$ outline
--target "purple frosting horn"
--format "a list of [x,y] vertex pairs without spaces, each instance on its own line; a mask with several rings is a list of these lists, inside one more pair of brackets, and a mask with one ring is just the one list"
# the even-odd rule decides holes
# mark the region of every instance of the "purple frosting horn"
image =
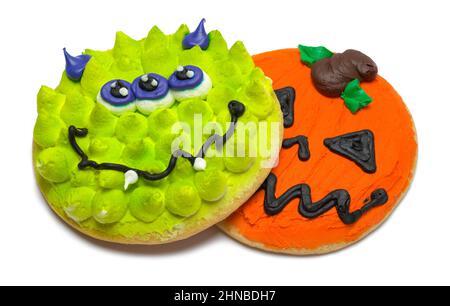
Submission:
[[208,34],[206,32],[204,24],[205,24],[206,20],[204,19],[203,18],[195,31],[185,36],[184,40],[183,41],[183,45],[184,49],[190,49],[196,46],[200,46],[202,50],[206,50],[209,46],[210,42]]
[[66,50],[66,48],[63,49],[66,62],[66,73],[69,78],[71,80],[76,82],[80,80],[87,64],[91,58],[91,56],[89,55],[71,56]]

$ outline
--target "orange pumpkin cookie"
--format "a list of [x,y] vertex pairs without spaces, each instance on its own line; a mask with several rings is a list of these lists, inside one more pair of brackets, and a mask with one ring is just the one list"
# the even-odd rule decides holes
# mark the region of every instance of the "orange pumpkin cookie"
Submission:
[[414,123],[402,99],[389,83],[378,75],[375,63],[362,53],[352,50],[339,54],[334,54],[323,48],[300,47],[301,52],[297,49],[278,50],[254,56],[255,63],[272,79],[285,115],[284,147],[281,152],[279,165],[274,169],[262,187],[246,204],[220,225],[223,230],[234,238],[253,247],[275,252],[302,255],[328,253],[345,247],[361,239],[377,228],[388,217],[407,191],[413,177],[417,158],[417,143]]

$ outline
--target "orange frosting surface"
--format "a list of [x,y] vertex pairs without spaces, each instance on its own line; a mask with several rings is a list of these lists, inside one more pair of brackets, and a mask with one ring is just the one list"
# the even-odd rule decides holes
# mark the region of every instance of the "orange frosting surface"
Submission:
[[[304,134],[309,140],[311,159],[305,162],[299,160],[297,155],[298,145],[288,149],[282,149],[279,164],[272,172],[279,178],[276,193],[277,197],[294,185],[301,183],[310,184],[313,202],[319,200],[335,189],[347,189],[352,197],[350,211],[363,207],[364,200],[370,197],[371,192],[378,188],[385,188],[389,195],[389,201],[383,206],[372,209],[353,225],[343,225],[334,208],[316,219],[308,220],[298,213],[298,200],[294,200],[277,216],[267,216],[263,208],[264,192],[260,190],[239,210],[226,221],[226,225],[233,227],[247,239],[275,249],[313,249],[332,244],[347,244],[358,240],[385,219],[395,206],[409,186],[414,171],[417,153],[417,145],[414,125],[411,117],[402,99],[388,82],[379,76],[373,83],[361,83],[361,87],[374,99],[371,104],[354,115],[346,108],[342,99],[331,99],[321,95],[314,87],[310,76],[311,70],[301,63],[299,49],[287,49],[261,54],[254,57],[257,66],[261,67],[267,75],[273,79],[275,89],[290,86],[296,89],[295,114],[295,122],[293,127],[285,129],[284,139]],[[364,129],[371,129],[375,136],[377,171],[374,175],[366,173],[351,161],[328,150],[323,144],[324,139]]]

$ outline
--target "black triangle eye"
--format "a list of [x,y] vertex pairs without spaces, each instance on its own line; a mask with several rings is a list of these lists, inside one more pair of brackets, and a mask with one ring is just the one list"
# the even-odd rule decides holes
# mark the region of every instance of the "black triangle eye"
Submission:
[[324,145],[331,151],[348,159],[354,162],[364,171],[368,173],[375,173],[377,168],[376,165],[375,153],[374,138],[374,134],[369,130],[364,130],[339,136],[332,138],[324,139]]
[[294,104],[296,96],[295,89],[292,87],[287,87],[276,90],[275,91],[275,92],[279,101],[283,113],[284,121],[284,127],[287,128],[292,127],[294,123]]

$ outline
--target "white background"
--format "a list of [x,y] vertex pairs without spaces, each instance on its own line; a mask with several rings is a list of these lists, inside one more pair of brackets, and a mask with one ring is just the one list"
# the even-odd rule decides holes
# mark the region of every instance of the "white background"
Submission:
[[[450,58],[448,1],[281,1],[185,1],[124,1],[49,1],[5,1],[0,8],[0,162],[0,284],[96,284],[200,285],[395,284],[450,284],[450,212],[449,185]],[[65,46],[73,53],[80,53],[84,48],[107,49],[114,45],[115,30],[121,30],[135,38],[143,38],[154,24],[167,33],[174,32],[182,22],[194,28],[202,17],[207,18],[207,30],[220,29],[229,43],[242,39],[252,54],[301,44],[324,45],[332,50],[361,49],[377,61],[381,74],[389,80],[403,96],[414,117],[419,135],[419,162],[415,180],[408,195],[386,224],[368,238],[355,246],[328,256],[300,258],[268,254],[247,248],[229,239],[213,228],[192,239],[176,244],[157,247],[125,247],[95,242],[76,234],[54,216],[42,199],[33,177],[31,157],[32,132],[36,115],[36,94],[41,84],[56,86],[64,66],[61,48]]]

